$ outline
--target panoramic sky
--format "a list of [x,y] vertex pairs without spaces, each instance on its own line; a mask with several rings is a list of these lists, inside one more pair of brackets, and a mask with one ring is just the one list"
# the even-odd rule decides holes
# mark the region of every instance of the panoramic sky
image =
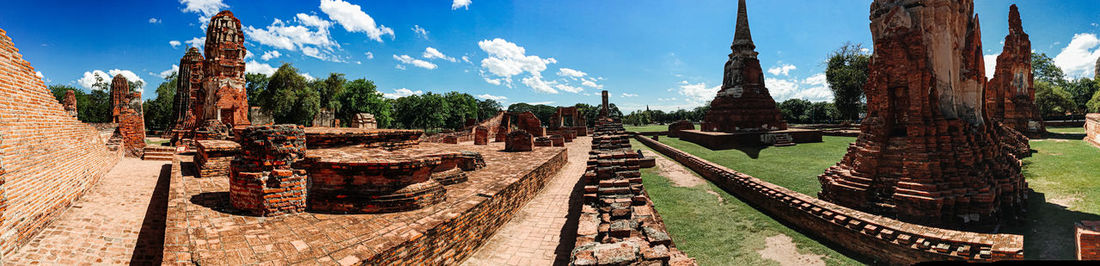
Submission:
[[[363,0],[306,0],[284,1],[198,0],[81,1],[37,0],[9,2],[0,11],[0,26],[48,84],[63,84],[88,89],[95,76],[120,74],[146,82],[144,98],[155,98],[154,88],[164,81],[163,76],[173,71],[189,45],[202,46],[206,21],[220,10],[231,10],[243,24],[249,56],[246,61],[249,72],[270,74],[283,63],[291,63],[309,78],[323,78],[333,72],[346,74],[349,79],[370,78],[388,98],[428,92],[458,91],[508,104],[520,102],[565,105],[599,102],[599,90],[609,90],[615,103],[627,112],[647,108],[667,110],[696,107],[715,97],[734,32],[736,0],[653,1],[623,0],[586,1],[418,0],[399,1]],[[822,73],[826,56],[847,41],[873,48],[868,27],[869,0],[806,1],[800,0],[749,0],[747,5],[751,29],[769,89],[777,101],[798,97],[813,101],[832,100]],[[1024,30],[1029,33],[1034,51],[1048,54],[1071,78],[1092,76],[1095,61],[1100,55],[1100,6],[1093,0],[1046,1],[1042,0],[1015,1],[977,0],[976,12],[980,17],[987,69],[991,69],[1007,32],[1008,6],[1016,3],[1021,9]]]

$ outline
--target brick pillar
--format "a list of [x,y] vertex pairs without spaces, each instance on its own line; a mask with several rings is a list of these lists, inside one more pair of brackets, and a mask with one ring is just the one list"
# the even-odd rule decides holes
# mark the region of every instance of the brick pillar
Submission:
[[304,157],[305,147],[305,136],[303,127],[298,125],[269,125],[265,126],[252,126],[242,130],[240,136],[241,151],[239,156],[231,162],[230,183],[230,201],[235,208],[260,216],[274,216],[302,212],[306,206],[306,184],[307,176],[305,170],[291,168],[292,164]]

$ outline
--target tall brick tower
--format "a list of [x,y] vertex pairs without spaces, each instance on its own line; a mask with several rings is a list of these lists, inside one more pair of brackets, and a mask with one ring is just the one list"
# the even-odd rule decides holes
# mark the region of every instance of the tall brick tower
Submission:
[[713,100],[701,126],[703,131],[735,132],[777,130],[786,130],[787,125],[764,83],[763,74],[751,36],[748,21],[745,0],[740,0],[738,10],[734,40],[731,46],[732,51],[725,66],[722,86]]
[[202,112],[201,116],[203,120],[217,120],[231,128],[251,125],[248,119],[248,109],[247,95],[245,89],[245,67],[244,58],[246,50],[243,44],[244,37],[240,21],[229,11],[221,11],[211,19],[207,29],[207,38],[205,44],[205,61],[202,66],[203,72],[202,89],[200,95]]
[[994,223],[1003,217],[1012,217],[1024,208],[1027,186],[1021,173],[1021,162],[998,143],[998,131],[991,126],[983,111],[984,68],[978,17],[973,16],[973,0],[875,0],[871,5],[871,30],[875,46],[865,91],[868,107],[867,116],[861,125],[861,133],[842,160],[819,177],[822,187],[819,197],[830,202],[915,223],[949,227],[980,223]]
[[119,123],[119,118],[125,105],[129,104],[130,87],[127,79],[120,74],[114,76],[110,84],[109,99],[111,106],[111,112],[110,117],[112,123]]
[[198,118],[201,117],[202,108],[201,101],[198,101],[198,94],[202,88],[203,74],[203,64],[204,58],[197,48],[191,47],[180,60],[177,82],[177,92],[174,99],[173,107],[174,123],[173,130],[180,131],[190,130],[194,128]]
[[[1032,137],[1041,136],[1045,129],[1037,107],[1034,103],[1035,95],[1035,89],[1033,83],[1031,60],[1031,47],[1028,34],[1023,31],[1020,14],[1016,5],[1011,5],[1009,16],[1009,33],[1005,38],[1002,53],[997,57],[996,66],[993,79],[986,85],[985,99],[987,112],[991,120],[1001,122],[1007,127]],[[1026,138],[1024,143],[1019,143],[1016,145],[1027,145]]]

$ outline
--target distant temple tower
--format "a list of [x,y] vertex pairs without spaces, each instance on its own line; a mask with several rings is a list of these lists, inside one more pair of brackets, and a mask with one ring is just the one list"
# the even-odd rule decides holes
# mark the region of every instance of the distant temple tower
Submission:
[[198,48],[190,47],[181,60],[177,78],[177,92],[175,96],[173,108],[174,120],[173,130],[182,130],[193,129],[202,110],[201,102],[197,101],[198,94],[202,88],[203,72],[203,63],[204,59]]
[[128,80],[120,74],[114,76],[110,84],[109,99],[111,106],[110,119],[112,123],[119,123],[119,118],[125,105],[129,102],[128,98],[131,90]]
[[731,46],[732,51],[725,66],[722,86],[713,100],[701,126],[703,131],[735,132],[754,131],[781,130],[787,129],[787,125],[764,83],[763,74],[752,39],[748,23],[745,1],[740,0],[738,11],[734,41]]
[[[1009,16],[1009,34],[1005,37],[1003,51],[997,58],[994,76],[987,84],[985,92],[985,106],[991,120],[1001,122],[1008,127],[1032,137],[1040,137],[1045,130],[1042,119],[1037,107],[1034,103],[1035,93],[1033,82],[1031,59],[1031,45],[1028,34],[1023,31],[1020,14],[1016,5],[1011,5]],[[1019,145],[1028,145],[1026,139]]]
[[207,36],[205,46],[205,61],[203,65],[203,77],[201,98],[202,106],[202,119],[206,120],[217,119],[230,128],[250,125],[248,118],[248,109],[247,95],[245,89],[245,67],[244,58],[246,54],[246,50],[243,44],[244,37],[240,21],[233,16],[232,12],[225,10],[212,17],[207,30]]

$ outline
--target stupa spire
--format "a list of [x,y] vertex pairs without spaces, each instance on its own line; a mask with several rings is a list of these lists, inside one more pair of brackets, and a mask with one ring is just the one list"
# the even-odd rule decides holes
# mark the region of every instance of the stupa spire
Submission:
[[750,50],[754,50],[755,46],[752,39],[748,22],[746,6],[745,0],[739,0],[737,17],[734,41],[731,48],[738,51],[738,47],[746,48]]

